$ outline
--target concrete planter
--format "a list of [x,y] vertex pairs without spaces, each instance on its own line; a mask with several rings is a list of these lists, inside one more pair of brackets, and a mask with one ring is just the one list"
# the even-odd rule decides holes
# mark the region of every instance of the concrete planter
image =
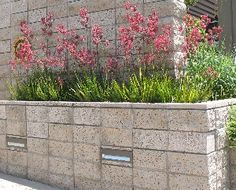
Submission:
[[[92,190],[183,190],[221,190],[230,189],[230,175],[227,142],[224,127],[228,117],[228,111],[231,105],[236,104],[236,99],[194,104],[151,104],[109,103],[31,102],[0,101],[0,168],[2,172],[45,183],[67,189]],[[234,165],[231,173],[236,170]],[[234,178],[231,184],[236,184]],[[234,159],[236,154],[232,153]],[[234,160],[232,164],[236,165]]]

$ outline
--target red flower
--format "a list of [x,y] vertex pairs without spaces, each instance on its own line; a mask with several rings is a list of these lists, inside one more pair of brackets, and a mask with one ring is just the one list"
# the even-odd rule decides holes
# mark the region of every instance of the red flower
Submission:
[[98,25],[94,25],[92,28],[92,41],[96,46],[101,42],[103,35],[103,29]]
[[86,8],[81,8],[79,12],[80,18],[80,22],[82,26],[87,27],[88,25],[89,20],[88,11]]

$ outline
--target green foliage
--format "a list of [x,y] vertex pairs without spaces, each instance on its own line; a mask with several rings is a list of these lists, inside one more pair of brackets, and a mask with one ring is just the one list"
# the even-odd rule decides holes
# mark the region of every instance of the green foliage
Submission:
[[195,4],[200,0],[185,0],[185,4],[188,6],[190,6]]
[[37,101],[44,101],[49,100],[53,101],[62,100],[65,98],[66,93],[66,89],[63,89],[60,84],[58,80],[58,74],[49,70],[45,70],[37,69],[27,74],[27,76],[16,80],[16,84],[14,85],[9,85],[9,89],[12,96],[12,99],[20,100]]
[[191,55],[188,60],[187,75],[193,77],[197,79],[199,84],[212,83],[213,89],[212,99],[222,99],[236,97],[236,65],[234,64],[232,55],[226,53],[222,47],[218,46],[212,46],[205,44],[201,44],[199,48],[195,54]]
[[211,85],[201,85],[197,84],[193,78],[189,78],[175,79],[171,78],[166,75],[162,76],[156,73],[150,76],[143,75],[141,68],[139,74],[134,74],[125,82],[119,82],[115,80],[111,81],[104,79],[99,78],[95,73],[81,77],[80,74],[77,74],[76,80],[70,90],[70,100],[77,101],[101,101],[124,102],[148,102],[152,103],[157,102],[196,102],[208,100],[211,95]]
[[228,137],[230,145],[230,146],[235,147],[236,147],[236,106],[233,106],[230,111],[230,119],[227,125],[227,129],[226,130]]
[[121,81],[121,79],[93,72],[84,71],[83,73],[77,72],[66,73],[61,71],[55,72],[48,70],[37,69],[32,72],[28,73],[26,77],[17,81],[15,86],[9,86],[13,99],[22,100],[28,100],[57,101],[61,100],[70,101],[82,101],[93,102],[97,101],[128,102],[148,102],[152,103],[157,102],[184,102],[189,103],[236,97],[236,65],[234,65],[232,56],[225,53],[221,47],[211,46],[203,42],[199,47],[197,51],[188,58],[188,64],[185,75],[181,79],[172,78],[167,75],[162,75],[157,71],[148,72],[141,68],[138,72],[128,75],[125,81]]

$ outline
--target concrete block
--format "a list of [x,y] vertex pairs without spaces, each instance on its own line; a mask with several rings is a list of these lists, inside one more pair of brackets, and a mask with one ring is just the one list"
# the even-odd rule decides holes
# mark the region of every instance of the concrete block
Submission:
[[236,187],[236,166],[232,166],[231,165],[230,170],[231,184],[233,187]]
[[159,170],[166,171],[167,157],[167,153],[163,151],[159,151],[134,149],[133,152],[133,162],[134,168],[142,169]]
[[49,157],[49,172],[55,174],[61,175],[72,176],[73,174],[73,164],[72,160],[70,160],[59,158],[53,157]]
[[193,131],[200,132],[204,132],[211,131],[215,129],[215,114],[214,110],[206,110],[208,111],[200,110],[169,110],[168,113],[168,125],[170,130],[182,131],[186,131],[193,132]]
[[121,167],[117,166],[107,165],[102,165],[102,182],[110,182],[114,184],[119,184],[127,186],[132,186],[133,181],[132,168]]
[[85,126],[74,126],[73,129],[74,138],[74,142],[83,143],[98,145],[100,145],[100,132],[101,128],[97,127]]
[[27,178],[27,167],[23,166],[20,166],[8,164],[7,167],[7,174],[22,178]]
[[17,1],[12,1],[12,10],[11,8],[12,13],[22,12],[27,11],[27,0],[21,0]]
[[11,105],[7,105],[6,108],[7,120],[18,121],[25,121],[26,119],[26,113],[25,115],[26,111],[25,106]]
[[163,172],[153,171],[149,170],[149,171],[146,170],[134,169],[134,182],[133,180],[134,186],[135,188],[155,190],[158,189],[167,189],[167,174]]
[[[177,174],[171,174],[169,178],[170,182],[169,180],[170,186],[170,190],[190,190],[195,189],[210,190],[210,188],[208,184],[208,177],[196,176],[192,176]],[[216,188],[216,185],[215,186]]]
[[61,4],[49,7],[48,6],[48,11],[53,13],[54,14],[54,18],[56,19],[58,18],[67,17],[68,15],[67,2],[63,2],[65,3],[61,3]]
[[0,105],[0,119],[6,119],[7,118],[6,115],[6,106],[4,105]]
[[99,126],[101,123],[100,109],[98,108],[74,108],[74,120],[75,124],[84,125],[95,125]]
[[30,138],[27,139],[27,144],[28,152],[31,153],[35,153],[44,155],[48,155],[48,140],[44,139]]
[[73,157],[73,144],[71,143],[67,143],[55,141],[49,141],[49,155],[52,156],[63,158],[70,159],[74,158]]
[[228,149],[226,148],[227,149],[223,149],[221,150],[216,152],[217,158],[217,170],[221,170],[221,169],[229,166],[230,162],[230,157],[229,153],[230,154]]
[[227,136],[225,128],[220,128],[222,129],[217,129],[216,132],[215,137],[216,135],[216,150],[220,150],[226,148],[224,147],[228,147],[228,136]]
[[4,41],[0,41],[0,52],[3,53],[10,52],[11,48],[11,41],[10,40],[6,40]]
[[207,154],[212,152],[215,151],[215,138],[214,134],[189,132],[176,132],[170,131],[169,134],[169,150],[174,151],[186,152],[193,153],[200,153]]
[[167,111],[163,110],[159,110],[155,109],[156,110],[144,109],[134,109],[134,128],[145,129],[166,129],[168,128],[167,117]]
[[102,25],[114,25],[115,23],[115,10],[111,9],[112,10],[108,10],[97,12],[91,13],[90,15],[91,21],[91,25],[97,24]]
[[81,144],[79,144],[75,143],[74,146],[74,158],[82,161],[86,161],[99,163],[101,162],[100,153],[100,147],[92,145],[84,144],[79,143]]
[[28,169],[35,170],[35,171],[39,170],[37,171],[42,170],[47,171],[48,169],[48,156],[31,153],[28,153]]
[[41,19],[41,18],[46,16],[46,8],[40,8],[42,9],[37,9],[29,11],[28,15],[29,13],[29,22],[31,23],[35,22],[39,22]]
[[101,179],[101,168],[100,164],[96,163],[83,162],[79,160],[75,160],[74,163],[74,172],[76,177],[80,177],[93,180],[97,180],[96,181]]
[[105,190],[103,189],[102,189],[101,184],[102,183],[98,180],[99,181],[87,179],[86,178],[78,177],[76,175],[75,180],[75,189],[77,190],[81,189],[86,190]]
[[29,11],[30,10],[46,7],[47,5],[47,0],[36,1],[34,0],[28,0]]
[[50,173],[49,176],[49,180],[50,184],[57,187],[62,188],[66,190],[74,190],[74,181],[73,177],[69,176],[62,175],[58,175]]
[[26,107],[27,121],[39,123],[40,122],[44,123],[48,122],[49,118],[49,108],[44,106],[28,106]]
[[8,150],[0,149],[0,172],[5,173],[6,173],[7,165],[7,151]]
[[6,120],[0,120],[0,135],[5,135],[6,133]]
[[48,123],[41,123],[27,122],[27,136],[29,137],[42,138],[47,139],[48,137]]
[[29,167],[27,172],[28,174],[28,179],[33,180],[31,181],[35,181],[46,184],[49,184],[49,175],[47,169],[46,171],[38,169],[34,169],[30,167]]
[[216,116],[215,120],[216,124],[216,128],[219,129],[224,128],[228,120],[230,115],[229,114],[229,107],[222,107],[224,108],[219,108],[215,109],[215,114]]
[[60,123],[73,124],[73,109],[70,107],[50,107],[49,110],[49,122],[54,123]]
[[228,188],[229,190],[230,184],[230,172],[229,167],[225,167],[223,168],[219,169],[221,170],[217,170],[216,177],[216,183],[217,189],[223,189],[223,190]]
[[27,133],[26,121],[19,121],[11,120],[7,120],[7,133],[8,135],[12,135],[26,137]]
[[0,135],[0,149],[5,149],[6,147],[6,135]]
[[111,109],[101,109],[102,127],[111,128],[132,128],[133,124],[133,119],[132,110],[130,109],[113,109],[109,108]]
[[73,126],[71,125],[55,124],[49,124],[49,139],[51,140],[55,140],[68,142],[72,142],[73,138]]
[[27,20],[27,12],[22,12],[20,13],[12,14],[11,21],[11,26],[20,26],[21,21],[25,20],[26,22]]
[[216,172],[217,160],[216,154],[214,153],[207,155],[197,154],[177,153],[173,153],[169,152],[168,154],[169,172],[174,173],[190,175],[206,176],[207,177],[214,174]]
[[20,152],[8,150],[7,155],[8,159],[6,160],[8,160],[8,164],[13,165],[21,166],[23,167],[27,167],[27,153],[23,152]]
[[102,128],[102,131],[101,144],[107,146],[113,146],[128,147],[132,147],[132,130],[124,128]]
[[136,129],[134,130],[133,131],[133,146],[136,148],[148,149],[161,150],[167,150],[168,148],[168,133],[170,133],[166,131],[148,130],[142,130]]
[[230,149],[230,161],[231,165],[236,165],[236,149]]

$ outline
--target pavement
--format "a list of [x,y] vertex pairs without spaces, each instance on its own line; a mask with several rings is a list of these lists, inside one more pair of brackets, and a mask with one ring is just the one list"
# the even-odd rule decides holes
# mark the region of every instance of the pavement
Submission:
[[0,190],[61,190],[57,188],[51,187],[50,186],[35,182],[24,179],[19,178],[7,175],[0,173]]

